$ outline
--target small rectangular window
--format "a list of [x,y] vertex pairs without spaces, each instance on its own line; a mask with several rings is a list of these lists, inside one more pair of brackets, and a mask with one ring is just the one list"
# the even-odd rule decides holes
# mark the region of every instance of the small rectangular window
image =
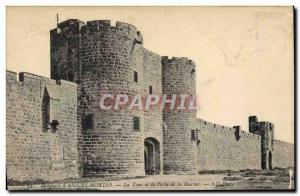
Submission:
[[134,117],[133,122],[134,130],[139,131],[140,129],[140,118],[138,117]]
[[196,130],[191,130],[191,140],[195,141],[197,138],[196,134]]
[[152,86],[149,86],[149,94],[153,94],[153,90]]
[[89,114],[85,116],[84,117],[82,120],[82,126],[83,130],[92,129],[93,129],[93,114]]
[[138,82],[138,74],[135,70],[134,73],[134,82]]

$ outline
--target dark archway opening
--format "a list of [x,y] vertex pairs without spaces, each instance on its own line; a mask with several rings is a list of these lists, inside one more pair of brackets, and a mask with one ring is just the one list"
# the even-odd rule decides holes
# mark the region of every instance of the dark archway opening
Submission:
[[149,137],[144,140],[144,153],[145,171],[146,175],[155,175],[160,174],[160,169],[161,171],[160,164],[160,145],[158,141],[154,138]]
[[272,169],[272,155],[271,151],[269,151],[268,160],[268,169]]

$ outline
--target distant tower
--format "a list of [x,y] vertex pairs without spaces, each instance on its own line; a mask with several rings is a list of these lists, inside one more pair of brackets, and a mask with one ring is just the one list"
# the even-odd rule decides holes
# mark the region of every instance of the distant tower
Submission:
[[[163,114],[163,119],[165,124],[165,128],[163,132],[163,142],[164,172],[166,174],[197,174],[197,144],[195,128],[196,111],[168,110],[167,107]],[[173,94],[181,95],[179,94],[196,95],[195,80],[195,63],[187,58],[176,58],[168,59],[168,57],[162,57],[163,77],[163,94],[168,94],[170,99]]]
[[258,122],[257,124],[257,117],[255,116],[251,116],[248,118],[249,120],[248,119],[249,123],[249,131],[250,133],[259,134],[259,135],[261,134],[260,130],[260,126]]
[[250,116],[249,119],[249,132],[261,135],[261,168],[264,169],[272,169],[272,152],[274,149],[274,127],[273,123],[264,121],[260,122],[257,121],[257,117],[255,116]]
[[262,158],[262,169],[272,169],[272,150],[274,150],[274,143],[273,145],[274,139],[274,135],[273,124],[269,122],[260,122],[261,134],[262,132],[261,139]]

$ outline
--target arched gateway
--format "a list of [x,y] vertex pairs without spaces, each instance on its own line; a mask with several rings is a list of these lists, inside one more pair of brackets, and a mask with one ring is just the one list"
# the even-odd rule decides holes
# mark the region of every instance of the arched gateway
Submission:
[[156,175],[160,174],[160,169],[161,171],[160,164],[160,146],[159,142],[155,138],[149,137],[144,140],[144,152],[145,170],[145,174],[148,175]]
[[268,162],[268,169],[272,169],[272,153],[273,152],[269,151]]

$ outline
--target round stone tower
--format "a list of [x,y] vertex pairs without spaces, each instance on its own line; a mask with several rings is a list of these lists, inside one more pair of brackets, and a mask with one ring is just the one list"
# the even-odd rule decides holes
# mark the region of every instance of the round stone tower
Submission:
[[116,94],[126,94],[130,97],[142,93],[143,65],[143,49],[141,35],[133,25],[117,21],[116,26],[112,26],[109,21],[104,20],[88,21],[87,25],[82,27],[81,31],[80,52],[80,81],[81,93],[82,131],[83,171],[83,176],[134,176],[145,175],[144,166],[144,142],[142,136],[143,111],[131,111],[125,108],[121,109],[115,109],[114,105],[108,110],[100,108],[100,99],[106,94],[110,94],[114,96],[106,99],[109,101],[104,104],[109,107],[116,98]]
[[167,94],[170,99],[172,95],[177,95],[175,109],[168,107],[164,109],[163,116],[164,124],[163,141],[164,173],[167,174],[197,174],[197,132],[195,129],[196,109],[190,110],[188,109],[191,98],[186,100],[186,110],[178,110],[176,109],[180,104],[179,96],[183,94],[191,96],[196,94],[195,81],[195,63],[187,58],[174,58],[170,59],[167,57],[162,57],[163,90],[163,94]]

